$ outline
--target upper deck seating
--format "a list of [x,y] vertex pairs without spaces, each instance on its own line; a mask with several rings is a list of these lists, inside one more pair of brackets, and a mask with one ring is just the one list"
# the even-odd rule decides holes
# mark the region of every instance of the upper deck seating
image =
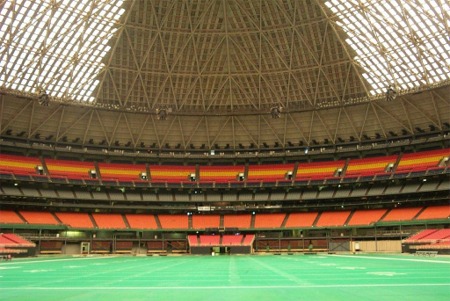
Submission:
[[343,169],[345,165],[345,160],[340,160],[338,161],[329,161],[321,162],[303,163],[299,164],[295,177],[296,181],[313,180],[323,180],[328,178],[332,178],[336,176],[336,172]]
[[141,176],[142,172],[146,174],[146,166],[143,164],[138,165],[130,164],[106,163],[99,162],[98,164],[100,175],[103,180],[108,179],[123,181],[138,181],[142,180]]
[[17,175],[34,175],[38,174],[36,167],[38,166],[42,166],[42,163],[39,158],[35,157],[16,156],[14,155],[0,154],[0,173],[9,173]]
[[431,168],[440,168],[439,164],[444,157],[450,157],[450,149],[439,149],[441,150],[426,151],[414,153],[407,153],[403,154],[396,170],[396,173],[402,173],[412,171],[425,171]]
[[50,177],[66,177],[69,179],[87,179],[91,178],[91,171],[94,170],[95,172],[95,166],[94,162],[73,161],[69,160],[59,160],[47,158],[45,160],[46,164]]
[[252,164],[254,165],[249,165],[248,172],[248,176],[247,181],[256,181],[271,182],[282,181],[287,180],[286,176],[288,172],[292,173],[295,165],[293,164],[272,164],[258,165]]
[[214,182],[221,183],[232,182],[237,180],[240,173],[244,173],[246,167],[241,165],[235,166],[199,166],[199,182]]
[[387,168],[390,164],[394,165],[396,163],[398,156],[394,155],[395,156],[378,157],[358,159],[351,159],[348,164],[345,174],[346,177],[353,176],[374,176],[377,174],[381,174],[386,173]]
[[177,182],[187,182],[191,181],[189,177],[193,174],[196,174],[195,166],[182,166],[160,165],[150,165],[149,167],[151,179],[152,182],[169,182],[173,183]]

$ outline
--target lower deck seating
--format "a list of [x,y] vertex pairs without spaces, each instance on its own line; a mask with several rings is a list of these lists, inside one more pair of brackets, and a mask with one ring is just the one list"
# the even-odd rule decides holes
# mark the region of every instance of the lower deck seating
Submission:
[[90,252],[93,253],[102,254],[111,253],[112,251],[112,246],[110,241],[93,241],[91,244],[91,248]]
[[35,244],[31,242],[16,234],[10,233],[1,233],[0,236],[0,248],[10,248],[29,247],[33,247],[36,245]]
[[131,241],[116,241],[115,248],[116,248],[115,251],[116,253],[127,254],[132,253],[133,246],[133,242]]
[[39,249],[41,254],[61,254],[62,252],[63,242],[61,241],[49,240],[45,241],[45,240],[40,242]]
[[217,246],[221,245],[221,239],[220,235],[202,235],[200,236],[199,237],[199,246]]
[[153,229],[158,229],[158,226],[155,219],[154,215],[148,214],[126,214],[125,216],[131,229],[144,229],[148,230]]
[[188,235],[188,242],[190,246],[218,246],[222,247],[237,246],[251,246],[256,236],[251,234],[247,235],[238,234],[238,235],[225,234],[223,235]]

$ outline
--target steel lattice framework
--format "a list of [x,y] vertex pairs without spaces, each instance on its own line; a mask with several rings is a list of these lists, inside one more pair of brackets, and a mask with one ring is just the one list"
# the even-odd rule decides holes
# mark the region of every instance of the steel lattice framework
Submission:
[[[38,136],[53,142],[73,142],[85,145],[90,142],[107,146],[126,145],[131,147],[148,146],[178,148],[182,150],[197,148],[213,149],[228,147],[235,150],[251,145],[261,149],[264,143],[283,147],[293,145],[334,144],[351,139],[358,141],[378,137],[387,138],[393,135],[414,135],[418,129],[443,129],[450,122],[450,45],[450,7],[448,1],[377,1],[373,0],[333,1],[316,0],[294,1],[185,0],[85,1],[78,7],[71,1],[43,1],[38,5],[16,0],[4,2],[1,7],[0,85],[2,89],[0,123],[0,134],[22,135],[31,139]],[[42,107],[36,99],[43,90],[49,95],[51,105]],[[385,93],[390,86],[395,90],[395,97],[387,102]],[[282,112],[274,119],[270,112],[275,107]]]

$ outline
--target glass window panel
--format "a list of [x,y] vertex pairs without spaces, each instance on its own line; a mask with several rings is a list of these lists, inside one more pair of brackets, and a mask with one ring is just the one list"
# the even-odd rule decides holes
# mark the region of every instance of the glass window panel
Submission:
[[[394,83],[388,81],[394,79],[406,89],[425,83],[421,78],[434,77],[434,79],[444,80],[440,75],[446,74],[445,81],[450,78],[449,72],[439,67],[448,57],[450,50],[450,43],[448,43],[448,34],[442,21],[443,16],[444,22],[449,23],[449,15],[440,13],[439,5],[448,6],[447,3],[439,3],[432,1],[421,0],[415,1],[412,7],[407,2],[393,1],[368,1],[365,5],[364,10],[359,7],[366,1],[351,2],[347,0],[345,5],[339,5],[339,1],[327,1],[326,6],[340,16],[339,24],[348,34],[350,38],[345,41],[358,54],[355,58],[365,70],[363,77],[367,79],[373,79],[369,83],[376,92],[380,84],[385,87]],[[437,72],[430,72],[428,68],[423,68],[427,64],[432,64]],[[371,64],[366,64],[367,56],[374,56]],[[366,40],[377,46],[370,50],[367,44]],[[385,59],[389,60],[390,67],[385,66]],[[388,54],[382,53],[379,49],[386,49]],[[420,41],[412,40],[412,38],[420,38]],[[429,9],[430,4],[434,6],[433,10]],[[354,31],[356,35],[349,34]],[[431,52],[433,56],[426,54]],[[438,73],[439,79],[434,73]],[[424,9],[428,13],[423,13]]]

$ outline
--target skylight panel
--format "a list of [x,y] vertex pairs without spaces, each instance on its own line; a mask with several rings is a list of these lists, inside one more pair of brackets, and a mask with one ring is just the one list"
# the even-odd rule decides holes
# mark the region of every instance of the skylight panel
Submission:
[[99,81],[95,78],[104,66],[102,61],[110,47],[105,47],[116,30],[117,21],[125,11],[122,7],[123,0],[98,1],[94,2],[66,0],[58,1],[59,6],[49,0],[40,1],[38,6],[34,1],[24,0],[7,0],[0,12],[0,85],[6,88],[35,92],[40,89],[44,89],[50,96],[65,97],[80,101],[90,101],[94,99],[91,95]]
[[341,1],[331,0],[324,4],[339,18],[338,23],[348,35],[346,42],[358,55],[354,58],[364,69],[363,76],[374,89],[369,93],[373,95],[386,93],[381,89],[376,88],[393,86],[400,90],[407,90],[422,85],[429,85],[450,80],[450,74],[449,64],[446,59],[450,50],[448,29],[446,29],[445,23],[450,24],[450,12],[448,4],[442,3],[440,8],[438,2],[423,0],[418,0],[412,3],[401,1],[346,1],[344,6]]

